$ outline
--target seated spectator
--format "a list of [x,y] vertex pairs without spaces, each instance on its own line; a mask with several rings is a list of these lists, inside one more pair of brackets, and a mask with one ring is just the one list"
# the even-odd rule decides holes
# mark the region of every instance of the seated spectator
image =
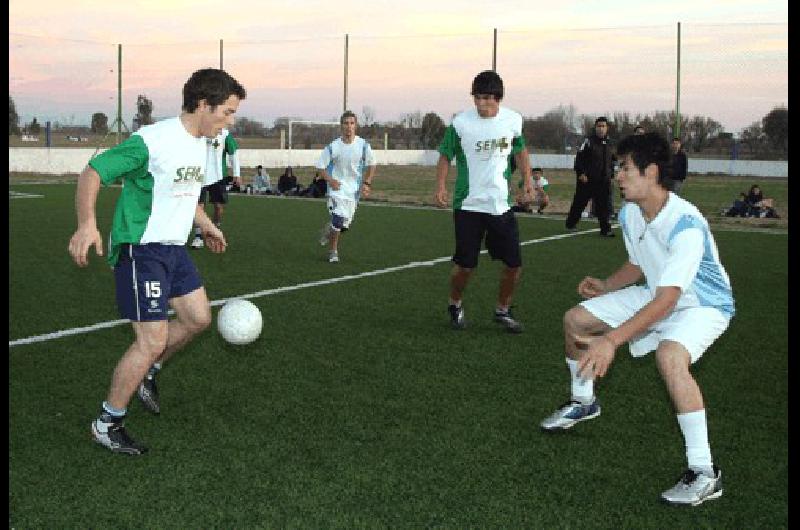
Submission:
[[524,179],[520,179],[516,199],[516,204],[510,209],[515,212],[533,213],[533,207],[537,207],[537,213],[541,214],[543,210],[549,203],[549,197],[546,190],[549,188],[549,183],[543,175],[542,168],[536,167],[531,170],[532,175],[534,194],[532,198],[524,194]]
[[256,169],[256,174],[254,175],[252,187],[254,193],[263,194],[272,194],[273,192],[271,186],[270,177],[268,173],[264,170],[262,165],[258,165]]
[[327,192],[327,183],[320,175],[319,171],[316,171],[312,181],[309,185],[307,189],[302,191],[301,195],[309,197],[316,198],[324,197]]
[[534,190],[534,196],[532,206],[537,206],[537,214],[542,214],[543,210],[550,204],[549,196],[547,192],[549,187],[549,182],[543,175],[542,168],[538,167],[532,169],[532,174]]
[[288,166],[284,172],[280,177],[278,183],[278,193],[284,195],[297,195],[301,190],[296,177],[293,173],[291,166]]
[[774,200],[771,198],[765,198],[760,188],[756,183],[750,189],[746,197],[746,201],[749,208],[748,216],[757,217],[766,217],[777,218],[778,216],[773,206]]
[[723,210],[722,215],[730,217],[747,217],[749,214],[750,208],[747,201],[747,195],[744,193],[740,193],[738,198],[734,201],[731,207],[725,210]]

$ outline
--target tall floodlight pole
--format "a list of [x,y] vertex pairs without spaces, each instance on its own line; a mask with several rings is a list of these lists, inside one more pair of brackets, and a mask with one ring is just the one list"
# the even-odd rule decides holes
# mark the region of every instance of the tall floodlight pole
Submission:
[[679,21],[677,24],[677,65],[676,88],[676,119],[674,137],[680,137],[681,118],[680,109],[680,68],[681,46],[681,24]]
[[344,60],[344,85],[343,108],[343,112],[347,110],[348,84],[348,52],[349,38],[349,34],[346,34],[345,37]]
[[116,122],[117,126],[116,141],[117,146],[120,142],[122,122],[122,45],[118,43],[118,96],[117,115]]
[[497,41],[497,30],[498,29],[494,28],[493,43],[492,64],[492,71],[496,71],[496,63]]
[[220,39],[219,50],[219,58],[220,70],[224,69],[223,66],[223,39]]

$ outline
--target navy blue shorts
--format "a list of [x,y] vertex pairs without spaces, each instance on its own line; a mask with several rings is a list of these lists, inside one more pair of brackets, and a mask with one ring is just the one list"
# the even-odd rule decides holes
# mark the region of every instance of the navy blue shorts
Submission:
[[155,321],[168,319],[168,300],[188,294],[202,286],[201,278],[184,245],[168,245],[156,243],[146,244],[123,244],[121,250],[119,259],[114,269],[116,284],[116,295],[118,307],[121,317],[135,321]]
[[210,201],[213,204],[227,204],[228,200],[228,194],[224,178],[212,184],[202,187],[198,202],[200,204],[205,204]]
[[456,248],[452,261],[463,268],[470,269],[477,267],[481,247],[485,236],[485,244],[491,258],[502,260],[506,266],[513,268],[520,267],[522,263],[517,221],[512,211],[508,210],[504,214],[500,215],[464,210],[454,210],[454,217]]

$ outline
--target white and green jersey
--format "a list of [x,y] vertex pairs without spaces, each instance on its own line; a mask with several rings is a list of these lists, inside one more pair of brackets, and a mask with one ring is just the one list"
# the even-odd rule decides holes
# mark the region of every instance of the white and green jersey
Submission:
[[206,164],[212,154],[206,138],[192,136],[185,128],[179,118],[171,118],[143,127],[123,142],[92,159],[88,164],[97,171],[103,184],[110,184],[121,178],[123,187],[116,206],[110,234],[108,261],[113,267],[117,262],[120,246],[125,243],[140,244],[155,242],[165,244],[184,245],[192,226],[201,187],[214,182],[206,180]]
[[323,150],[316,164],[316,168],[325,169],[330,176],[341,183],[338,190],[334,190],[331,186],[328,186],[328,196],[350,200],[358,200],[363,174],[366,167],[376,165],[376,160],[369,143],[364,139],[356,135],[351,143],[344,143],[340,137],[329,144]]
[[522,134],[522,116],[514,111],[501,107],[497,115],[491,118],[482,118],[474,108],[458,114],[447,129],[438,151],[449,160],[456,159],[457,172],[453,208],[499,215],[505,213],[512,205],[512,198],[509,192],[509,180],[513,171],[513,156],[523,150],[525,146]]
[[223,129],[214,139],[206,139],[209,146],[209,159],[207,163],[206,181],[212,183],[224,179],[227,173],[227,156],[231,155],[231,163],[234,177],[240,177],[240,166],[238,156],[236,153],[239,145],[227,129]]

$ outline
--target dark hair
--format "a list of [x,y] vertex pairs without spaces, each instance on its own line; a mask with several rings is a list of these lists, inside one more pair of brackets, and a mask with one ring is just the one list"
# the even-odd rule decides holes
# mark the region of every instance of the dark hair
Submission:
[[608,120],[605,116],[601,116],[597,118],[596,117],[595,124],[596,125],[601,122],[608,124]]
[[497,101],[501,100],[504,95],[504,88],[502,78],[494,71],[488,70],[480,73],[474,78],[471,89],[471,95],[485,94],[494,96]]
[[225,102],[230,96],[235,95],[240,100],[246,99],[246,90],[232,77],[222,69],[206,68],[194,72],[184,85],[183,90],[183,101],[182,110],[193,113],[197,108],[201,100],[205,100],[208,105],[215,107]]
[[257,167],[257,169],[263,169],[263,167],[260,163]]
[[345,119],[349,117],[351,117],[358,121],[356,114],[350,110],[345,110],[347,111],[344,111],[340,118],[340,124],[343,124]]
[[628,136],[619,143],[617,147],[617,155],[620,159],[626,155],[630,155],[632,160],[642,174],[650,164],[655,164],[658,169],[658,183],[664,185],[664,179],[671,176],[671,156],[670,147],[667,141],[659,134],[655,132],[638,135],[632,135]]
[[672,141],[679,141],[677,142],[681,143],[681,139],[678,137],[674,137],[673,136]]
[[534,167],[530,170],[533,172],[542,172],[542,168],[540,167]]

